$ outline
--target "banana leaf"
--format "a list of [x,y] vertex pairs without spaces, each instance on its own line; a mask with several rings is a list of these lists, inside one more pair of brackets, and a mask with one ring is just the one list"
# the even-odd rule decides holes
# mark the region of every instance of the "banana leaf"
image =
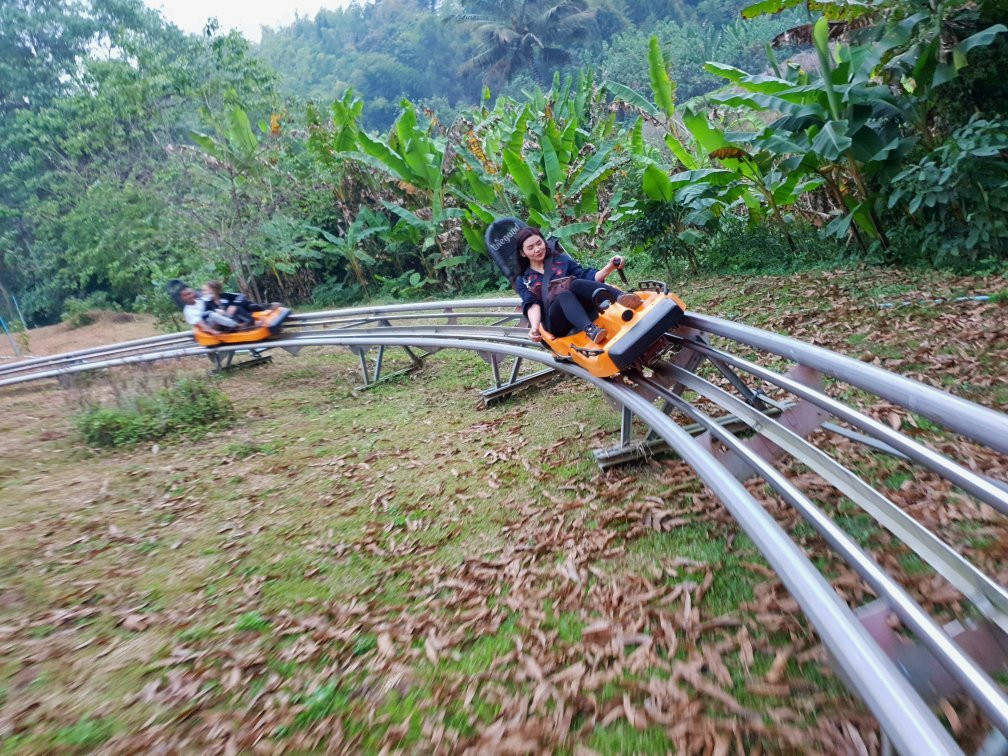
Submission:
[[669,78],[666,65],[657,36],[650,36],[649,43],[648,61],[649,67],[649,77],[655,102],[658,107],[668,118],[672,118],[675,107],[675,85]]

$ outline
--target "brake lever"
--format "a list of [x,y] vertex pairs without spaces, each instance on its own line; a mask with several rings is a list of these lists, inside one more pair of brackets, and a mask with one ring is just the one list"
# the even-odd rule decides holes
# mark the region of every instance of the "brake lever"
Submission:
[[630,284],[623,270],[626,264],[626,260],[621,256],[616,256],[620,263],[616,268],[616,272],[617,272],[622,282],[625,286],[629,288]]

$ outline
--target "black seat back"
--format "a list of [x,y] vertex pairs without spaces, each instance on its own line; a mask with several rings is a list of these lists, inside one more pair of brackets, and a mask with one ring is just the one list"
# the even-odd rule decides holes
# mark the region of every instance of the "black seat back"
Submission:
[[489,254],[501,271],[512,285],[518,274],[516,259],[516,246],[515,237],[521,229],[528,227],[526,223],[512,217],[505,217],[496,220],[487,227],[484,238]]
[[170,279],[165,285],[165,290],[179,308],[181,309],[185,306],[183,301],[181,299],[181,291],[186,288],[189,288],[185,282],[179,279]]
[[[520,230],[529,226],[518,218],[504,217],[496,220],[487,227],[484,238],[489,254],[512,286],[519,273],[517,266],[515,238]],[[546,241],[550,253],[565,252],[558,239],[550,236]]]

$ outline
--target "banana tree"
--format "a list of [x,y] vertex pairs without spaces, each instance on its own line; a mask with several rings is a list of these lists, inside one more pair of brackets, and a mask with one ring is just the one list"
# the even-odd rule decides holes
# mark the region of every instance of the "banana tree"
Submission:
[[347,228],[342,236],[338,237],[319,227],[307,226],[308,230],[315,232],[322,238],[316,244],[321,252],[342,258],[367,296],[368,291],[367,276],[364,269],[364,265],[375,265],[375,259],[362,249],[363,242],[371,236],[387,232],[389,228],[387,221],[379,214],[365,207]]
[[629,162],[628,146],[618,133],[614,115],[606,111],[602,92],[589,73],[561,79],[558,73],[548,91],[537,90],[529,95],[529,101],[519,108],[511,101],[501,98],[484,123],[480,144],[482,154],[500,154],[500,163],[483,170],[499,187],[505,209],[528,217],[530,223],[546,230],[573,245],[576,238],[585,239],[590,247],[620,215],[619,197],[607,192],[608,181],[615,171]]
[[[956,65],[964,65],[964,58],[944,66],[937,61],[934,41],[912,47],[911,51],[892,57],[893,52],[904,46],[927,15],[917,14],[879,29],[870,44],[829,46],[829,25],[824,16],[813,25],[812,36],[822,70],[816,75],[790,70],[786,76],[751,75],[730,66],[708,62],[707,70],[732,82],[745,93],[716,95],[713,101],[750,110],[777,112],[781,116],[750,141],[753,146],[787,159],[780,165],[789,171],[820,176],[840,211],[825,231],[839,237],[852,233],[863,249],[867,248],[863,235],[888,247],[888,240],[877,213],[879,198],[870,179],[881,178],[896,171],[919,138],[921,97],[953,75]],[[993,27],[961,42],[956,54],[964,56],[972,48],[989,43],[1002,28]],[[880,79],[879,73],[893,72],[905,84],[903,93]],[[907,90],[908,73],[919,78],[920,99]]]
[[851,229],[862,248],[866,248],[862,233],[887,245],[887,239],[875,213],[875,199],[865,180],[864,166],[873,173],[911,148],[915,140],[902,134],[901,126],[906,120],[906,102],[871,78],[885,51],[878,47],[841,48],[834,59],[828,44],[829,23],[823,18],[815,24],[813,35],[822,71],[816,76],[790,70],[786,77],[753,75],[723,64],[707,63],[705,69],[730,81],[745,93],[714,95],[714,101],[733,107],[780,113],[780,117],[749,141],[752,145],[785,160],[781,165],[792,173],[820,176],[838,207],[843,209],[827,227],[827,233],[844,237]]
[[254,274],[255,263],[249,256],[250,240],[258,230],[262,218],[272,216],[277,204],[273,181],[275,172],[268,160],[262,159],[266,147],[261,147],[246,112],[237,104],[227,110],[223,119],[216,118],[206,110],[203,116],[216,133],[190,132],[190,138],[203,152],[202,173],[219,190],[209,196],[222,198],[187,210],[226,250],[227,264],[242,290],[257,299],[263,299]]
[[783,208],[796,202],[800,195],[815,188],[822,180],[802,180],[800,176],[783,172],[775,155],[749,146],[750,134],[729,133],[711,124],[707,114],[687,108],[677,113],[675,102],[675,85],[668,76],[666,64],[656,36],[649,40],[648,64],[653,101],[620,84],[607,82],[606,89],[617,99],[633,109],[644,119],[665,128],[664,143],[677,161],[670,172],[661,157],[640,144],[639,138],[632,137],[633,152],[642,168],[642,189],[651,201],[674,204],[683,207],[674,230],[683,245],[695,244],[699,237],[697,228],[708,227],[725,212],[741,202],[752,221],[760,221],[768,211],[794,249]]
[[448,271],[465,260],[448,244],[453,228],[463,213],[460,208],[446,205],[447,179],[455,170],[455,151],[443,136],[436,133],[436,124],[433,120],[426,128],[420,125],[413,102],[402,100],[403,111],[385,137],[374,137],[363,131],[357,134],[358,149],[345,153],[347,158],[376,171],[393,182],[388,188],[397,201],[382,198],[382,204],[400,220],[386,233],[403,238],[415,238],[422,266],[430,277],[436,279],[438,270]]

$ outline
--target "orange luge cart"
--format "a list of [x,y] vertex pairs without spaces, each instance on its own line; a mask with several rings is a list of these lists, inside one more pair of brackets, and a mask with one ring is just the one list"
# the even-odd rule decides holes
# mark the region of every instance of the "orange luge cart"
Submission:
[[[669,293],[666,285],[658,281],[643,281],[634,291],[643,301],[638,308],[628,308],[610,301],[610,296],[603,288],[596,291],[595,304],[599,313],[593,322],[608,332],[609,336],[601,344],[590,340],[583,331],[569,335],[553,335],[540,326],[544,343],[559,357],[580,365],[597,377],[612,377],[626,370],[646,365],[656,359],[672,344],[665,334],[678,327],[685,315],[685,305],[675,294]],[[495,220],[486,230],[484,238],[491,257],[512,284],[518,275],[515,238],[518,232],[528,225],[515,218],[508,217]],[[546,240],[550,251],[562,250],[556,238]]]

